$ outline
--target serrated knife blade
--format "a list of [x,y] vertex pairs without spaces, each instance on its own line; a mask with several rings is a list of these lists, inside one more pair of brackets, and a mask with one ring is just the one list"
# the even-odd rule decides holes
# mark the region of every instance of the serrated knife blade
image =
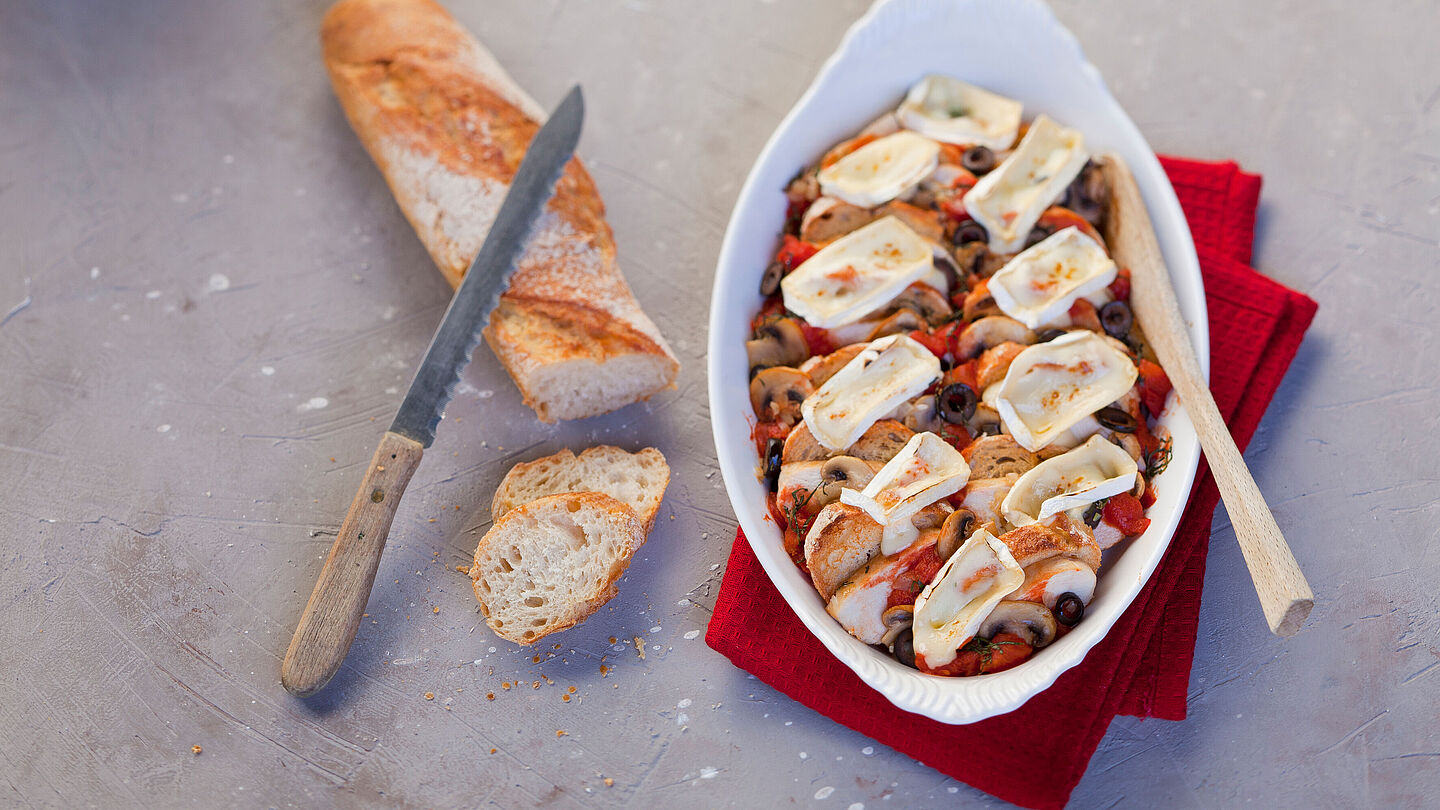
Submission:
[[281,684],[294,695],[306,698],[322,689],[340,668],[358,629],[393,518],[406,487],[434,435],[461,374],[472,355],[541,214],[577,144],[583,123],[584,103],[579,86],[572,88],[531,142],[483,244],[454,295],[388,431],[384,434],[335,540],[299,621],[281,668]]

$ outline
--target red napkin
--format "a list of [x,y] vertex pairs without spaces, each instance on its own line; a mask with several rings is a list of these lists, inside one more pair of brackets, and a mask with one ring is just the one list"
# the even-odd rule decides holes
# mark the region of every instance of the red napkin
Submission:
[[[801,623],[775,589],[738,531],[706,637],[707,644],[768,684],[814,710],[953,777],[1010,802],[1036,809],[1063,808],[1114,716],[1121,714],[1179,720],[1184,718],[1212,515],[1220,498],[1203,460],[1186,513],[1158,570],[1102,642],[1051,687],[1011,713],[965,726],[949,726],[896,708],[831,656]],[[1316,312],[1315,302],[1264,277],[1248,266],[1261,177],[1241,172],[1236,164],[1161,158],[1194,234],[1205,284],[1211,331],[1211,389],[1240,447],[1247,445]]]

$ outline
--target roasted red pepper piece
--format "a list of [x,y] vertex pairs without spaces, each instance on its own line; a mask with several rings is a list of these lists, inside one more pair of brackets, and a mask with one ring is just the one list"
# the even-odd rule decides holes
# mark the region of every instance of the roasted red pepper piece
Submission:
[[1129,493],[1122,493],[1111,497],[1105,503],[1102,514],[1103,521],[1119,529],[1127,536],[1139,535],[1145,531],[1151,521],[1144,516],[1144,506],[1139,498]]
[[1145,405],[1151,416],[1158,416],[1163,409],[1166,399],[1172,388],[1171,383],[1163,369],[1156,363],[1142,359],[1138,365],[1140,380],[1142,401]]

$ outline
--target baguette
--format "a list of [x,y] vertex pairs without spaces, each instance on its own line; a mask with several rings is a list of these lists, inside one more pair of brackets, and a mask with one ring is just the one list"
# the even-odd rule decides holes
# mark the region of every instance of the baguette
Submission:
[[512,509],[545,496],[570,492],[594,491],[610,495],[634,509],[648,532],[653,527],[669,478],[669,468],[662,454],[654,448],[646,448],[634,454],[613,446],[595,446],[586,449],[578,456],[568,449],[534,461],[518,464],[509,471],[497,489],[492,502],[492,519],[498,520]]
[[479,542],[470,572],[474,591],[489,625],[496,634],[518,644],[533,644],[547,635],[570,627],[590,616],[617,593],[615,583],[625,571],[635,551],[645,540],[645,528],[633,509],[610,496],[593,492],[550,495],[513,509],[498,519]]
[[[322,28],[323,55],[335,92],[351,124],[388,183],[401,208],[442,273],[456,287],[485,238],[528,145],[546,114],[503,70],[493,56],[440,6],[430,0],[342,0],[327,11]],[[645,315],[618,268],[614,241],[596,186],[577,157],[569,162],[518,266],[483,335],[541,421],[581,418],[607,412],[672,387],[680,364],[652,321]]]

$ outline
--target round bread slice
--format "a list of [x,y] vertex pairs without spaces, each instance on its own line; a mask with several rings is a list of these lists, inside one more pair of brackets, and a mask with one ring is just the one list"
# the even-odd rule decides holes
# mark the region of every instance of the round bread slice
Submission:
[[549,634],[571,627],[588,617],[616,594],[615,584],[646,537],[644,525],[631,507],[604,493],[582,492],[546,496],[506,512],[480,540],[470,572],[474,590],[490,627],[497,635],[519,644],[532,644]]
[[603,445],[587,448],[578,457],[568,449],[534,461],[518,464],[509,471],[496,490],[492,503],[492,519],[497,520],[516,507],[545,496],[569,492],[603,492],[631,506],[640,517],[647,532],[652,527],[669,479],[669,468],[663,455],[655,448],[646,448],[633,454],[617,447]]

